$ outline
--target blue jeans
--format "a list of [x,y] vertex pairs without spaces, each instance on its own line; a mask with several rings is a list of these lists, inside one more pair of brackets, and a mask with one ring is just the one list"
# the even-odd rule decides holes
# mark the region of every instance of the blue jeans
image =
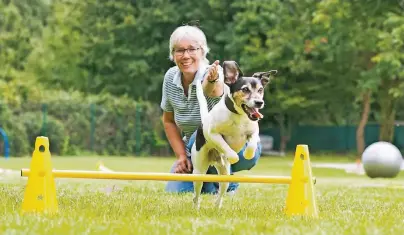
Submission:
[[[249,160],[245,159],[243,155],[244,151],[245,151],[246,145],[243,148],[238,154],[240,160],[236,163],[231,165],[231,173],[240,171],[245,170],[249,170],[255,166],[257,162],[261,155],[261,143],[258,143],[257,148],[255,152],[255,156]],[[169,192],[179,193],[188,192],[193,192],[194,188],[193,187],[193,181],[169,181],[166,186],[166,191]],[[215,194],[218,192],[219,184],[215,182],[204,182],[202,189],[202,194]],[[195,141],[196,133],[195,131],[190,138],[186,147],[191,150],[193,144]],[[229,186],[228,191],[235,191],[238,187],[240,183],[234,182],[230,182]],[[217,174],[216,168],[211,165],[208,169],[207,174]],[[176,161],[171,168],[170,173],[174,173],[176,166]],[[187,157],[191,160],[190,156]]]

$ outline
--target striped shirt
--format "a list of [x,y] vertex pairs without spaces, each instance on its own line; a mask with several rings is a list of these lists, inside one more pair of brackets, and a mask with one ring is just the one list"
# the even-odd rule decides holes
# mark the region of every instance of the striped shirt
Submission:
[[[181,80],[181,72],[177,66],[170,68],[166,73],[164,77],[162,92],[161,108],[166,112],[174,112],[174,117],[176,125],[180,129],[185,145],[187,145],[189,137],[197,130],[201,122],[199,105],[196,94],[196,81],[202,81],[208,69],[208,65],[199,67],[194,80],[189,86],[188,93],[188,97],[185,95]],[[206,97],[209,111],[220,101],[221,97]],[[219,79],[223,82],[223,75],[222,71],[219,71]],[[190,152],[186,148],[187,155],[190,156]]]

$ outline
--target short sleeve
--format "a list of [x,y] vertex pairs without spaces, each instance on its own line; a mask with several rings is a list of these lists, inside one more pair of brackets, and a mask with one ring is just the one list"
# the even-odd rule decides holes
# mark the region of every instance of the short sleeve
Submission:
[[170,102],[168,95],[170,93],[169,91],[169,87],[167,83],[169,81],[168,76],[171,75],[167,72],[164,77],[164,79],[162,87],[162,97],[160,107],[164,110],[162,111],[169,112],[173,112],[173,108]]

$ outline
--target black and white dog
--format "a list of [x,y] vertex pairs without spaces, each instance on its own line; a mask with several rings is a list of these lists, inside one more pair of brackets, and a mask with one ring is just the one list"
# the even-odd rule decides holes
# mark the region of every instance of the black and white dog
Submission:
[[[194,174],[206,174],[209,166],[213,165],[217,170],[219,175],[230,175],[230,165],[239,161],[239,157],[237,153],[247,144],[244,154],[245,159],[251,159],[254,157],[256,148],[259,141],[259,128],[258,121],[264,116],[258,111],[264,107],[264,89],[271,79],[277,72],[276,70],[255,73],[252,77],[244,77],[238,65],[235,61],[225,61],[223,64],[223,71],[225,86],[225,92],[221,100],[209,112],[207,102],[203,90],[201,82],[197,82],[196,90],[201,114],[201,125],[197,131],[196,141],[192,147],[191,154]],[[224,195],[229,187],[229,182],[221,182],[219,185],[219,191],[216,206],[221,208]],[[194,182],[194,205],[199,209],[201,190],[204,182]]]

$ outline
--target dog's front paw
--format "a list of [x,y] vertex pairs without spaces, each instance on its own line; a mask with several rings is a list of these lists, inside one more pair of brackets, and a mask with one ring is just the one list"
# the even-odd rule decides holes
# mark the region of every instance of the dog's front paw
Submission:
[[251,146],[248,146],[245,150],[243,154],[244,158],[248,160],[252,159],[254,157],[255,153],[255,147]]
[[226,156],[228,160],[230,163],[231,164],[237,163],[239,161],[239,157],[237,153],[234,151],[231,152],[226,155]]

